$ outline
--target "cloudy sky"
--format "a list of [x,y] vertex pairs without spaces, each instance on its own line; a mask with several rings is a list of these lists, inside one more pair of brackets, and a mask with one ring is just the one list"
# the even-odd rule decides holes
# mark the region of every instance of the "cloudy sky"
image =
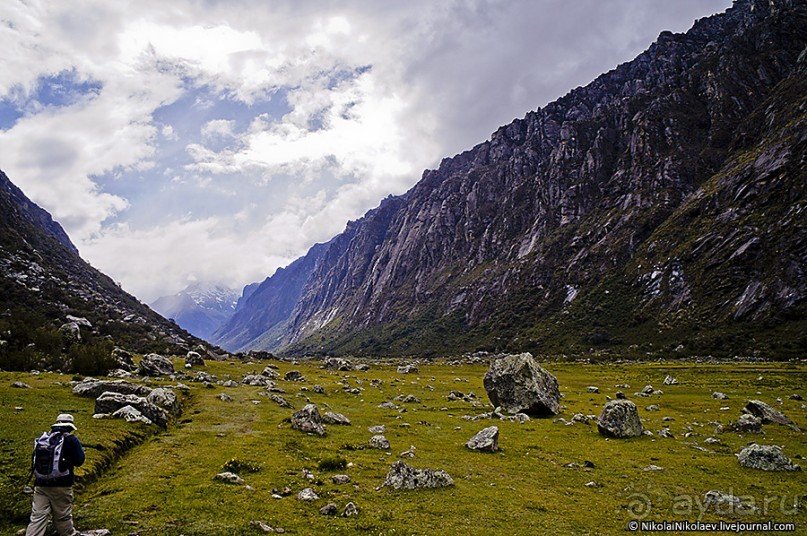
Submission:
[[329,239],[388,195],[403,193],[441,160],[487,139],[495,129],[559,97],[641,52],[664,30],[686,31],[696,19],[727,9],[731,0],[333,0],[132,0],[2,0],[0,12],[0,167],[29,197],[49,211],[64,226],[84,258],[146,302],[179,291],[193,281],[217,281],[237,288],[265,277],[306,252],[312,244]]

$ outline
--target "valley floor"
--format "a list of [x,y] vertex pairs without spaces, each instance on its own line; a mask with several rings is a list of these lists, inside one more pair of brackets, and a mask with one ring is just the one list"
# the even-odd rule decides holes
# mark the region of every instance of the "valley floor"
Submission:
[[[30,443],[62,411],[74,412],[89,457],[76,498],[76,522],[79,529],[109,528],[113,534],[166,535],[261,534],[254,521],[295,534],[623,534],[630,521],[726,521],[795,523],[797,532],[807,532],[807,477],[803,471],[774,473],[742,468],[734,455],[751,442],[784,446],[785,454],[804,467],[807,454],[806,434],[777,424],[764,424],[764,434],[715,433],[716,424],[736,421],[748,399],[759,399],[784,412],[802,429],[807,429],[807,405],[789,396],[806,392],[807,363],[702,364],[673,362],[633,364],[544,363],[544,367],[557,376],[563,396],[561,415],[524,423],[466,419],[491,410],[482,383],[486,365],[420,364],[418,374],[399,374],[393,364],[370,364],[370,371],[339,372],[322,370],[319,362],[276,362],[281,374],[298,369],[306,382],[277,381],[297,410],[309,400],[321,409],[346,415],[352,426],[328,426],[325,437],[310,436],[291,428],[288,419],[294,410],[281,408],[256,386],[209,387],[189,382],[182,417],[164,433],[120,420],[92,419],[93,401],[70,394],[70,377],[54,374],[0,373],[0,401],[5,429],[0,445],[2,476],[0,531],[11,535],[24,526],[30,498],[20,492],[29,467]],[[654,435],[628,440],[607,439],[598,433],[596,423],[565,425],[575,414],[598,415],[607,398],[620,389],[636,402],[645,427]],[[389,467],[407,450],[415,454],[402,459],[414,467],[447,470],[456,485],[436,490],[396,491],[382,486]],[[704,511],[704,493],[714,489],[730,493],[759,508],[755,511]],[[251,364],[211,362],[199,370],[239,382],[246,373],[260,373],[266,363]],[[500,428],[499,453],[479,453],[464,446],[477,431],[495,424]],[[228,465],[260,469],[240,472],[244,485],[224,484],[213,479]],[[391,448],[380,451],[369,447],[370,426],[383,425]],[[327,503],[336,503],[340,515],[349,501],[359,508],[356,517],[326,516],[318,511]],[[297,500],[296,493],[311,486],[320,498],[312,502]],[[477,394],[476,401],[448,400],[451,391]],[[644,398],[633,395],[649,384],[665,393]],[[341,472],[351,477],[349,484],[334,484],[331,477]],[[340,457],[349,464],[345,469],[328,469]],[[679,385],[661,385],[667,374],[679,379]],[[675,438],[659,437],[658,431],[668,426]],[[18,380],[30,384],[30,389],[9,387]],[[399,396],[414,395],[420,402],[401,402]],[[712,398],[715,390],[729,395],[725,401]],[[279,499],[271,495],[286,488],[292,493]],[[379,408],[383,402],[394,402],[396,409]],[[314,384],[324,387],[324,395],[313,391]],[[588,386],[598,386],[599,394],[586,391]],[[153,381],[153,385],[177,383]]]

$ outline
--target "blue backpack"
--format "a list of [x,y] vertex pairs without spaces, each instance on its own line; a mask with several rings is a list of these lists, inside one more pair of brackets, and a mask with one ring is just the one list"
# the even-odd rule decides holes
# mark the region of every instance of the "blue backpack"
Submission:
[[66,433],[55,431],[57,432],[45,432],[38,438],[34,442],[34,447],[32,465],[33,474],[37,479],[50,480],[69,475],[69,470],[60,470],[59,466],[62,456],[62,450],[64,445]]

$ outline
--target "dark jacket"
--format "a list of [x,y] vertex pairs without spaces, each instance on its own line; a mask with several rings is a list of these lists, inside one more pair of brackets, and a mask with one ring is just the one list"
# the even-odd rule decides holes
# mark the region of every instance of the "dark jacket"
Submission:
[[[65,437],[62,449],[62,455],[59,466],[61,470],[69,470],[69,474],[65,476],[48,481],[42,479],[36,478],[34,482],[35,486],[52,487],[70,487],[75,483],[74,468],[82,465],[85,460],[85,454],[82,446],[78,438],[69,432]],[[52,431],[69,431],[69,429],[58,427],[52,427]]]

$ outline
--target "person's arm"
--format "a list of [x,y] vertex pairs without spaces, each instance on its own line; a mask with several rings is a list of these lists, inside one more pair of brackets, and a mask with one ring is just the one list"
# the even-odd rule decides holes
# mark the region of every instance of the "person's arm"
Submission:
[[82,446],[78,438],[72,435],[68,435],[65,441],[65,447],[67,447],[67,451],[64,456],[66,461],[71,465],[76,467],[82,465],[85,460],[85,454]]

